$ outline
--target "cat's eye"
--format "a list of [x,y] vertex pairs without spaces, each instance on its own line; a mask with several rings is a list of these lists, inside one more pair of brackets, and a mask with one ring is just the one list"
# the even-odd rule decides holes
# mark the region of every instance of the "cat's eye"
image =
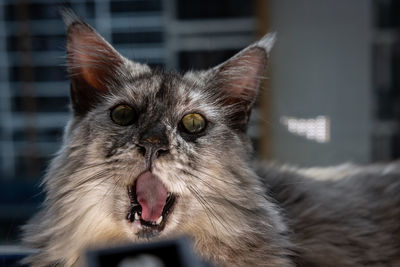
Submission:
[[119,105],[118,105],[112,109],[110,114],[112,121],[119,125],[124,126],[130,125],[131,124],[135,122],[137,118],[137,114],[135,109],[132,107],[126,104],[121,104]]
[[199,133],[204,130],[206,126],[206,122],[204,117],[201,115],[197,113],[188,113],[190,114],[186,114],[181,120],[181,124],[184,130],[188,133],[192,134]]

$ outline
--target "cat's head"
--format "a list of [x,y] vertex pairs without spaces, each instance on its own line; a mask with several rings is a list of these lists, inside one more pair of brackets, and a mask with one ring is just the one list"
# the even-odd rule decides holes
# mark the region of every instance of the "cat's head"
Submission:
[[[90,218],[97,228],[108,220],[107,226],[115,222],[114,232],[118,227],[129,239],[182,233],[214,231],[218,233],[226,230],[232,220],[242,220],[234,210],[255,205],[248,194],[257,194],[258,187],[249,165],[251,147],[246,132],[250,114],[265,70],[269,51],[274,43],[274,35],[269,35],[243,50],[225,62],[208,70],[181,74],[153,69],[147,65],[131,61],[123,57],[92,28],[74,15],[66,14],[65,19],[67,26],[67,63],[71,84],[71,98],[73,117],[66,132],[64,149],[49,174],[58,172],[57,178],[48,177],[49,198],[68,198],[66,205],[81,205],[75,209],[87,210],[86,214],[90,214],[90,208],[97,210]],[[82,200],[88,198],[90,204]],[[71,197],[76,192],[77,198]]]

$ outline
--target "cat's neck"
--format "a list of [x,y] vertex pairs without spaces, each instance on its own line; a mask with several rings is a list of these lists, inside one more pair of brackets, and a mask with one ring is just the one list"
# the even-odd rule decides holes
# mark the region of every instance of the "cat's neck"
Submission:
[[191,234],[194,240],[195,249],[201,257],[208,259],[219,266],[294,266],[290,259],[293,254],[286,227],[281,215],[277,206],[259,194],[255,193],[249,201],[249,206],[244,208],[239,206],[231,205],[229,210],[224,213],[230,215],[223,220],[215,216],[209,215],[207,220],[209,224],[205,224],[198,228],[192,229]]
[[[292,255],[289,242],[283,233],[279,233],[270,225],[266,232],[265,224],[258,225],[248,225],[247,231],[243,231],[239,234],[235,234],[225,239],[212,236],[198,238],[195,242],[195,248],[201,256],[220,266],[294,266],[290,259]],[[263,225],[264,229],[259,228]]]

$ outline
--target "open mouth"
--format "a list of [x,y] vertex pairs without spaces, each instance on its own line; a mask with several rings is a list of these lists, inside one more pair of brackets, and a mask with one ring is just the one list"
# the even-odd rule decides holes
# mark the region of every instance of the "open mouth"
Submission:
[[132,222],[140,223],[142,233],[150,234],[159,234],[164,228],[168,218],[172,211],[176,200],[175,196],[167,190],[160,180],[153,174],[149,171],[147,171],[138,176],[133,186],[127,187],[131,205],[126,217],[128,221]]

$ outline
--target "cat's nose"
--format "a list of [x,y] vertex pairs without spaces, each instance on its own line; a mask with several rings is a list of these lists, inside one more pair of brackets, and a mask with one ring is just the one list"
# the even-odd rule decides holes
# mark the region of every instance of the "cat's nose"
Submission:
[[169,149],[169,144],[168,139],[165,132],[165,126],[158,122],[154,124],[147,127],[146,131],[142,132],[138,143],[139,151],[146,159],[147,161],[151,161],[163,154],[167,153]]
[[169,152],[168,146],[162,144],[152,138],[152,139],[143,140],[145,141],[138,144],[139,150],[139,151],[146,159],[151,161],[160,156],[161,155],[165,154]]

